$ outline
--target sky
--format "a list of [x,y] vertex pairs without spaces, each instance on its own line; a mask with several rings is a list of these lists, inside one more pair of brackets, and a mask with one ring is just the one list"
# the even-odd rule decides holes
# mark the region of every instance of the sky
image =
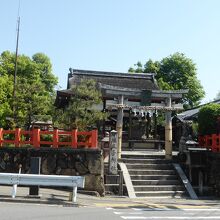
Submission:
[[[19,54],[24,54],[31,57],[34,54],[40,52],[44,53],[50,58],[53,65],[53,72],[59,79],[59,89],[65,89],[67,84],[67,76],[69,68],[106,71],[125,72],[138,61],[145,63],[148,59],[159,60],[176,52],[184,53],[189,58],[191,58],[197,67],[198,77],[206,93],[203,103],[213,100],[220,89],[219,65],[220,61],[220,0],[61,0],[20,0],[20,13],[21,22],[20,27]],[[0,0],[0,26],[1,30],[0,39],[0,53],[7,50],[15,53],[16,41],[16,23],[17,23],[19,0]]]

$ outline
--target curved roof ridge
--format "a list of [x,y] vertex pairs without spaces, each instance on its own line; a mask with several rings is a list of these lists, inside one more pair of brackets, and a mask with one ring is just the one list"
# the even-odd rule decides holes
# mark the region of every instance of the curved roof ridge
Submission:
[[75,74],[76,75],[87,75],[102,76],[111,77],[113,76],[125,78],[149,78],[153,80],[154,78],[155,73],[132,73],[126,72],[128,73],[120,72],[102,71],[90,70],[74,69],[70,68],[69,71],[70,69],[69,77],[71,77]]

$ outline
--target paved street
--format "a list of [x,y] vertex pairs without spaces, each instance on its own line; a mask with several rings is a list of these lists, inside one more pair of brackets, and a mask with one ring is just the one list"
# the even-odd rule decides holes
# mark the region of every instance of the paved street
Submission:
[[153,219],[177,219],[175,220],[182,219],[220,219],[220,204],[219,200],[199,200],[183,199],[161,198],[154,199],[150,198],[146,199],[130,199],[126,197],[109,196],[103,197],[99,197],[88,195],[78,194],[77,201],[77,205],[73,205],[69,200],[69,192],[60,190],[41,188],[40,190],[41,198],[33,198],[27,197],[28,193],[28,187],[18,187],[17,197],[13,200],[10,196],[12,187],[4,186],[0,186],[0,214],[1,212],[0,220],[27,220],[31,219],[38,220],[58,219],[67,220],[71,219],[84,220],[93,220],[102,219],[106,220],[139,219]]
[[121,219],[138,219],[145,219],[149,220],[158,219],[187,219],[220,219],[220,209],[208,209],[210,208],[204,209],[197,208],[179,209],[172,209],[166,208],[168,209],[148,208],[133,208],[131,209],[126,209],[122,210],[114,209],[109,209],[109,212],[113,212],[116,215]]
[[162,219],[196,219],[220,219],[220,208],[212,208],[208,207],[204,208],[195,207],[179,209],[167,208],[146,208],[142,207],[136,208],[129,208],[119,207],[115,208],[109,207],[83,207],[65,206],[57,205],[35,204],[4,203],[0,203],[1,220],[22,220],[26,219],[27,220],[31,219],[40,220],[49,220],[51,219],[56,220],[60,219],[65,220],[73,219],[88,220],[88,219],[93,220],[101,219],[110,220],[119,220],[126,219],[131,220],[145,219],[149,220],[158,219],[164,220]]

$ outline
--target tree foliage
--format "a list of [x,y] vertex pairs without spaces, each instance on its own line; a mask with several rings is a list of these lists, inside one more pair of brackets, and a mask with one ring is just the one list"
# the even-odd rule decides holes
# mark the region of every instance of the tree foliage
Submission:
[[73,96],[72,96],[68,106],[65,108],[63,114],[59,117],[58,118],[58,123],[67,129],[73,129],[84,130],[88,128],[89,127],[96,126],[96,123],[101,120],[105,119],[107,115],[96,108],[97,105],[101,104],[102,100],[101,99],[101,95],[100,91],[96,89],[96,84],[94,80],[82,80],[80,84],[72,88]]
[[16,94],[15,101],[13,98],[13,80],[15,65],[15,54],[8,51],[4,51],[0,57],[0,86],[1,84],[0,93],[1,102],[0,111],[0,126],[5,127],[10,123],[14,117],[13,111],[13,107],[15,107],[15,113],[16,117],[13,121],[13,126],[29,127],[35,115],[50,114],[52,110],[53,106],[53,101],[55,93],[54,88],[57,83],[57,79],[52,72],[52,65],[49,58],[45,55],[41,53],[34,54],[32,58],[24,55],[19,55],[18,58],[17,73]]
[[185,107],[193,107],[198,105],[205,94],[204,90],[200,82],[197,77],[197,71],[195,63],[190,59],[186,57],[183,53],[174,53],[174,54],[164,58],[160,61],[156,61],[148,60],[143,66],[140,61],[132,68],[128,69],[131,72],[155,73],[155,77],[157,80],[159,87],[164,90],[172,90],[189,89],[188,94],[184,96],[184,101]]
[[206,105],[200,109],[199,114],[198,112],[198,117],[199,131],[200,135],[213,134],[217,133],[219,128],[218,129],[219,124],[220,110],[220,105],[215,103],[211,103],[211,104]]

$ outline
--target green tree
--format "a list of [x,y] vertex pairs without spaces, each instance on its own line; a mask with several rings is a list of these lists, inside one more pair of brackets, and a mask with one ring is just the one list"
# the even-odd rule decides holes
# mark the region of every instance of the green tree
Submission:
[[[101,104],[102,100],[100,91],[96,89],[96,82],[93,80],[82,80],[80,84],[72,88],[73,95],[72,96],[70,100],[69,104],[64,110],[63,114],[59,117],[58,118],[58,124],[63,126],[64,128],[68,129],[72,129],[85,130],[90,127],[96,126],[96,123],[101,120],[105,119],[107,115],[96,108],[97,105]],[[57,113],[60,114],[60,112]]]
[[197,71],[195,63],[191,59],[186,57],[183,53],[174,53],[174,54],[164,58],[160,61],[152,61],[151,59],[146,62],[144,66],[139,62],[138,67],[134,66],[134,68],[130,68],[129,71],[136,72],[151,73],[155,73],[155,77],[157,80],[159,87],[164,90],[172,90],[189,89],[188,94],[184,96],[184,103],[186,108],[197,106],[200,102],[200,100],[204,97],[205,93],[203,88],[200,82],[197,77]]
[[41,81],[37,80],[36,80],[31,83],[25,78],[20,78],[18,81],[16,100],[15,104],[17,109],[16,110],[18,126],[22,126],[28,128],[29,128],[34,118],[38,115],[48,115],[50,112],[52,108],[53,103],[51,98],[43,83]]
[[220,116],[220,105],[215,103],[211,103],[211,104],[206,105],[199,110],[198,116],[199,134],[202,135],[213,134],[217,133],[218,127],[220,125],[216,124],[218,123],[218,119]]
[[16,96],[14,101],[13,98],[13,80],[14,72],[15,54],[8,51],[4,51],[0,57],[0,76],[2,83],[7,79],[7,83],[3,84],[0,89],[0,94],[4,94],[5,90],[8,97],[3,100],[7,108],[2,105],[0,107],[1,111],[0,118],[1,126],[5,126],[7,123],[6,118],[13,118],[13,106],[15,106],[15,116],[14,126],[18,125],[22,127],[29,127],[31,123],[33,116],[45,114],[46,115],[50,114],[52,111],[55,92],[54,88],[57,83],[57,77],[55,77],[52,71],[52,65],[49,58],[45,55],[41,53],[37,53],[31,58],[27,56],[23,55],[18,55],[18,63],[16,91]]
[[1,77],[0,75],[0,126],[3,127],[8,127],[7,123],[7,119],[11,119],[10,118],[12,115],[11,102],[12,104],[12,96],[13,86],[12,82],[13,82],[10,76],[6,75],[2,75]]

